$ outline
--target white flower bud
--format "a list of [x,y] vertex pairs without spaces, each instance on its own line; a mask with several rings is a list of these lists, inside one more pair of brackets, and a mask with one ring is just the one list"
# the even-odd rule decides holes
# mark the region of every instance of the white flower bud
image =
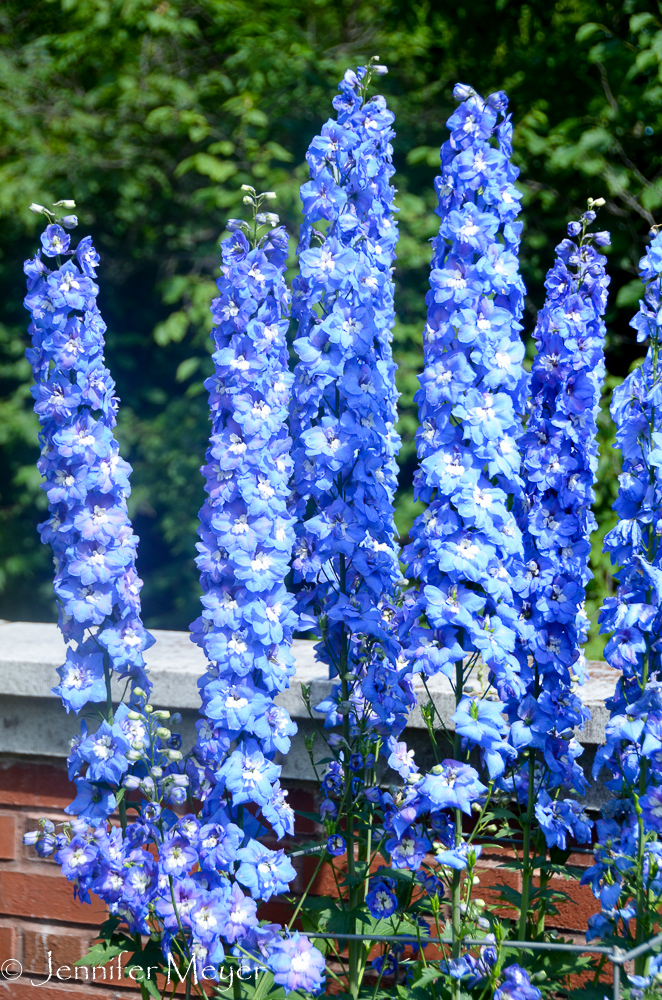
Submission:
[[244,184],[241,185],[241,190],[249,192],[255,193],[255,189],[250,185]]
[[253,204],[253,200],[251,196],[245,195],[242,200],[244,204],[249,205]]
[[262,192],[262,197],[268,200],[275,200],[277,197],[276,193],[272,191]]
[[164,727],[158,727],[156,730],[156,735],[163,739],[169,739],[171,735],[171,731]]
[[141,779],[136,775],[127,775],[123,781],[123,785],[126,789],[130,790],[134,790],[139,788],[141,784]]
[[28,209],[36,214],[50,214],[47,209],[43,206],[36,203],[31,203]]
[[163,710],[158,710],[153,713],[154,718],[165,720],[170,718],[170,712],[167,710],[161,709]]
[[76,202],[73,200],[61,200],[55,203],[53,203],[55,207],[59,207],[67,209],[72,209],[76,208]]
[[171,750],[166,751],[166,755],[173,763],[182,759],[183,755],[180,750],[169,749]]

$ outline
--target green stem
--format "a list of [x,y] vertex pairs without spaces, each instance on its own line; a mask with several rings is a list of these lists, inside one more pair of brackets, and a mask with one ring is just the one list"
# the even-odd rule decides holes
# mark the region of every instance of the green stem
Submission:
[[519,927],[519,940],[526,941],[527,927],[527,919],[529,904],[531,881],[533,872],[530,855],[531,830],[535,803],[534,796],[535,760],[532,751],[529,751],[529,773],[527,813],[523,824],[522,871],[522,886],[521,907]]
[[[648,916],[646,912],[647,893],[644,881],[644,861],[646,838],[642,812],[639,800],[641,795],[645,794],[647,777],[647,762],[644,758],[640,765],[639,788],[639,794],[634,794],[634,801],[638,825],[637,871],[636,920],[635,947],[641,944],[649,937]],[[635,959],[635,975],[645,975],[649,962],[649,955],[647,954]]]
[[[349,754],[350,742],[350,728],[349,715],[346,709],[350,694],[348,675],[348,637],[343,623],[341,633],[340,656],[341,694],[345,710],[343,717],[343,736],[346,744],[345,755]],[[360,942],[351,939],[348,943],[348,953],[349,993],[354,1000],[358,997],[359,987]],[[347,848],[347,863],[348,875],[352,883],[355,875],[354,840],[354,819],[352,798],[349,794],[347,807],[345,836]],[[346,593],[346,560],[344,555],[339,556],[339,588],[341,593]],[[348,896],[348,904],[350,912],[356,909],[358,903],[357,888],[354,884],[350,884]],[[349,760],[345,759],[344,766],[345,791],[347,791],[352,776],[349,767]],[[356,922],[353,916],[349,924],[349,932],[356,934]]]
[[[461,874],[460,870],[453,870],[451,893],[452,959],[459,959],[461,948]],[[457,706],[462,698],[464,677],[462,660],[458,660],[455,665],[455,701]],[[460,809],[455,809],[455,846],[459,847],[462,842],[462,813]],[[461,761],[461,736],[456,730],[454,734],[453,748],[455,760]],[[460,980],[452,979],[452,992],[453,1000],[459,1000],[461,992]]]
[[108,652],[103,652],[103,665],[106,690],[106,712],[107,722],[111,725],[113,724],[114,716],[112,700],[111,679]]
[[322,865],[326,861],[327,855],[326,850],[322,850],[321,854],[314,872],[304,892],[299,901],[287,926],[289,931],[291,929],[302,907]]

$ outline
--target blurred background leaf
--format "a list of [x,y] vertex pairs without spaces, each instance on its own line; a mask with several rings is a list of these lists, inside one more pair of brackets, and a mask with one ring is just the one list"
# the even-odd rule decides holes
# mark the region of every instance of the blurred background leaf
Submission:
[[[599,526],[593,552],[594,580],[586,603],[593,619],[611,576],[599,542],[609,524],[618,468],[608,407],[610,392],[641,354],[628,324],[641,290],[636,268],[650,225],[661,217],[662,15],[652,0],[605,3],[600,0],[477,0],[458,4],[449,0],[176,0],[5,0],[0,13],[0,618],[52,620],[51,558],[34,531],[46,508],[34,465],[39,450],[29,391],[21,263],[36,247],[39,221],[26,210],[29,203],[75,197],[81,222],[79,234],[92,233],[102,258],[100,304],[109,327],[107,357],[122,399],[120,431],[123,453],[134,465],[131,511],[141,540],[139,560],[147,625],[183,629],[196,616],[195,525],[203,494],[199,470],[209,430],[203,380],[209,372],[209,305],[219,262],[218,241],[228,215],[241,215],[241,183],[278,192],[278,209],[294,240],[300,217],[298,195],[308,143],[332,111],[331,101],[343,71],[377,53],[391,71],[379,84],[396,116],[395,164],[401,234],[396,278],[398,317],[393,345],[400,368],[402,454],[397,526],[405,537],[416,511],[411,492],[416,414],[412,401],[421,364],[430,239],[437,227],[433,181],[456,80],[470,83],[483,93],[505,88],[510,95],[525,211],[522,267],[528,290],[525,334],[529,339],[543,295],[543,279],[567,223],[584,209],[587,196],[607,198],[600,223],[611,230],[608,377],[600,428],[602,452],[596,508]],[[599,656],[602,643],[594,635],[588,652]]]

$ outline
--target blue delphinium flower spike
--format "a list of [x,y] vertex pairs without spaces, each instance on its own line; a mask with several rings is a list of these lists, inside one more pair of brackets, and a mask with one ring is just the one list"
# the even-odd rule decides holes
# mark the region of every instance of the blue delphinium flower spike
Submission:
[[71,236],[53,221],[41,236],[46,257],[58,258],[53,269],[44,262],[40,252],[24,265],[28,289],[24,304],[31,314],[29,359],[34,373],[34,408],[39,420],[42,451],[38,466],[48,500],[49,518],[38,528],[43,542],[52,545],[56,568],[54,586],[58,605],[60,627],[68,644],[66,663],[59,669],[60,683],[54,691],[61,696],[66,709],[77,713],[89,703],[106,702],[111,675],[129,679],[133,687],[149,690],[143,653],[155,641],[142,626],[139,595],[142,584],[135,569],[137,542],[127,511],[130,465],[121,457],[114,433],[118,404],[114,382],[104,360],[104,322],[97,305],[98,287],[94,279],[99,259],[88,236],[70,251]]
[[604,767],[609,775],[606,785],[615,795],[602,809],[602,817],[597,823],[598,842],[594,864],[581,880],[591,886],[603,909],[589,920],[588,938],[630,934],[631,920],[637,921],[637,940],[645,939],[658,915],[656,901],[662,891],[660,845],[662,830],[662,653],[662,520],[659,513],[662,506],[662,372],[660,365],[662,286],[662,233],[654,233],[639,270],[646,290],[631,324],[640,343],[650,341],[645,359],[613,392],[611,414],[616,426],[616,446],[622,450],[623,466],[615,508],[619,521],[605,537],[604,547],[616,567],[616,595],[605,598],[600,613],[601,632],[611,634],[604,651],[607,662],[621,673],[613,697],[606,702],[612,715],[606,729],[606,744],[597,751],[593,772],[595,779]]
[[[421,425],[416,437],[420,466],[415,477],[415,495],[428,505],[409,533],[412,540],[403,553],[409,575],[419,580],[418,599],[409,603],[408,653],[417,671],[429,676],[442,672],[455,682],[457,665],[465,656],[480,656],[502,701],[523,692],[515,650],[517,630],[511,582],[522,553],[521,535],[508,500],[521,489],[518,447],[527,381],[522,362],[524,351],[520,336],[524,289],[517,262],[521,225],[517,220],[520,196],[513,184],[518,170],[509,162],[511,129],[505,95],[500,93],[483,100],[472,90],[460,86],[455,95],[463,102],[447,123],[452,134],[441,149],[442,174],[436,179],[441,225],[433,246],[427,323],[424,334],[425,367],[417,397]],[[498,729],[481,730],[480,740],[492,777],[502,773],[509,751]],[[429,628],[415,624],[422,613]]]
[[[383,97],[364,98],[368,67],[347,72],[334,103],[339,119],[327,122],[307,153],[311,179],[301,187],[305,218],[300,243],[301,275],[294,282],[293,314],[299,326],[294,346],[298,355],[292,405],[294,476],[292,507],[299,519],[293,564],[299,607],[322,633],[317,656],[344,679],[322,707],[331,726],[340,721],[336,711],[340,699],[352,700],[351,725],[361,722],[364,733],[401,731],[412,699],[401,675],[402,668],[389,605],[400,579],[392,500],[396,486],[396,399],[391,341],[394,320],[392,267],[397,236],[393,205],[392,116]],[[329,222],[325,231],[314,228],[319,219]]]

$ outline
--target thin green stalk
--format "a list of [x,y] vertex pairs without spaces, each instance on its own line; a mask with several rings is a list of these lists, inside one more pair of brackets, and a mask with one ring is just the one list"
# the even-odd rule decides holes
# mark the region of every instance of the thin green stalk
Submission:
[[[454,870],[452,878],[451,897],[452,951],[452,959],[459,959],[461,948],[461,874],[460,870]],[[457,660],[455,667],[455,701],[457,707],[463,695],[463,685],[464,677],[462,660]],[[462,813],[460,809],[455,809],[455,846],[459,847],[462,842]],[[456,729],[454,736],[454,757],[458,762],[461,758],[461,738]],[[453,978],[452,989],[453,1000],[459,1000],[461,989],[459,980]]]
[[530,851],[531,831],[535,801],[534,791],[535,775],[535,758],[530,750],[529,755],[529,772],[527,813],[523,824],[522,871],[522,885],[521,908],[518,934],[521,941],[526,940],[527,928],[527,917],[530,895],[531,882],[533,871],[530,861]]
[[[642,811],[639,800],[643,789],[645,793],[647,774],[647,763],[644,759],[641,764],[639,783],[639,793],[633,796],[637,818],[638,830],[637,864],[636,919],[635,946],[642,944],[649,937],[649,928],[646,910],[647,894],[644,882],[644,861],[646,838]],[[649,955],[645,954],[635,959],[635,975],[645,975],[649,960]]]
[[[343,623],[341,634],[340,659],[341,693],[346,712],[343,716],[343,735],[347,749],[350,745],[350,732],[349,715],[346,708],[350,693],[348,677],[348,637]],[[348,941],[349,993],[354,1000],[358,997],[359,987],[359,941]],[[353,880],[355,873],[354,842],[354,818],[351,794],[348,799],[345,836],[347,847],[347,865],[349,879]],[[346,593],[346,560],[344,555],[340,555],[339,562],[340,577],[339,588],[341,593]],[[348,904],[350,912],[358,906],[357,887],[350,883],[348,897]],[[345,760],[344,774],[346,791],[351,780],[351,773],[349,769],[349,761]],[[350,920],[349,931],[356,934],[356,922],[354,916]]]
[[304,892],[299,901],[287,926],[288,930],[292,929],[293,924],[297,917],[321,867],[327,857],[327,853],[324,849],[321,854],[314,872]]

